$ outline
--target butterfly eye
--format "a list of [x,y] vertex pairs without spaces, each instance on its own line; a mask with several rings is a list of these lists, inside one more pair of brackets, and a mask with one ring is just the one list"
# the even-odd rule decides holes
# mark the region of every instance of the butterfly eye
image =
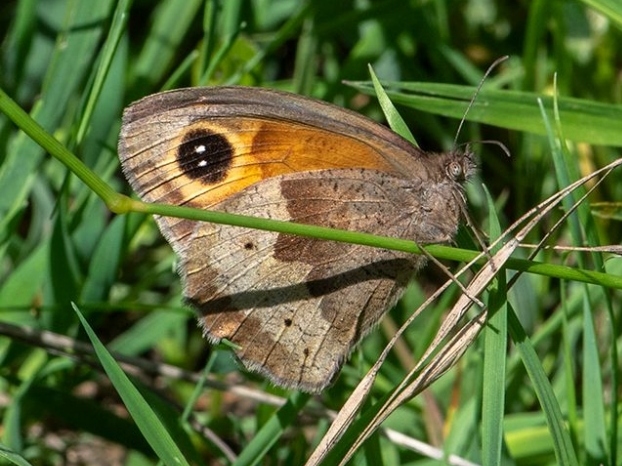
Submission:
[[447,167],[447,171],[449,176],[456,180],[460,179],[463,175],[463,172],[462,167],[459,163],[455,162],[451,162]]

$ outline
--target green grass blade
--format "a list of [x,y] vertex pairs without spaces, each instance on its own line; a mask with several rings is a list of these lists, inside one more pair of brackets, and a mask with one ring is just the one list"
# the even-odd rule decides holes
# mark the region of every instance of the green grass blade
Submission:
[[[501,464],[502,449],[504,440],[503,422],[505,411],[506,359],[507,337],[507,294],[506,269],[501,269],[489,289],[488,304],[489,319],[484,331],[484,369],[482,390],[482,465],[489,466]],[[486,190],[488,202],[489,236],[491,242],[500,236],[502,232],[496,213],[494,201]],[[492,249],[491,254],[497,252]]]
[[92,258],[86,279],[81,289],[80,296],[82,302],[103,301],[108,297],[111,288],[116,280],[121,261],[122,256],[126,249],[125,238],[125,232],[127,216],[118,216],[105,229],[92,253]]
[[145,95],[144,89],[152,89],[163,77],[185,36],[190,24],[196,17],[203,2],[202,0],[171,0],[159,3],[151,19],[151,27],[146,40],[133,68],[130,87],[130,97],[134,99]]
[[[542,100],[544,107],[551,112],[553,108],[553,97],[527,92],[488,89],[483,88],[465,118],[469,121],[484,123],[494,126],[541,135],[545,135],[546,131],[541,122],[538,99]],[[619,147],[622,146],[622,133],[619,122],[622,121],[622,107],[590,100],[565,97],[560,97],[558,101],[559,113],[567,135],[571,140]],[[412,108],[448,117],[459,118],[463,116],[474,91],[473,87],[433,83],[382,83],[392,101]],[[365,94],[373,95],[373,86],[369,83],[361,82],[355,83],[348,83]]]
[[266,424],[259,431],[236,460],[233,466],[249,466],[258,464],[265,460],[265,456],[269,449],[276,444],[282,436],[285,430],[296,422],[301,410],[312,396],[299,392],[294,392],[288,399],[286,403],[274,413]]
[[92,343],[96,353],[103,367],[122,399],[129,412],[150,445],[161,460],[169,466],[189,464],[164,426],[151,408],[100,341],[75,305],[74,309]]
[[1,445],[0,446],[0,458],[7,462],[2,464],[14,464],[18,466],[31,466],[31,464],[20,455]]
[[376,75],[372,67],[368,66],[375,92],[384,114],[391,129],[412,143],[417,145],[416,141],[409,128],[387,95]]
[[577,456],[569,434],[565,419],[550,383],[532,344],[527,336],[514,311],[510,305],[508,317],[508,326],[510,334],[527,372],[546,418],[552,440],[557,463],[569,466],[578,466]]
[[87,100],[80,122],[77,132],[76,140],[79,145],[82,141],[91,123],[94,110],[97,102],[101,95],[104,84],[125,29],[129,8],[133,0],[120,0],[117,4],[112,17],[112,23],[101,51],[100,59],[97,67],[94,72],[93,85],[89,91]]

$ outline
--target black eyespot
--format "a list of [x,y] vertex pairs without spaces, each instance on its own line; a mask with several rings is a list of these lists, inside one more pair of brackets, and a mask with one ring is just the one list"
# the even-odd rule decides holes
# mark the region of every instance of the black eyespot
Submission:
[[290,327],[292,324],[292,320],[288,318],[287,317],[284,321],[285,326]]
[[200,180],[207,184],[215,184],[225,179],[228,171],[232,165],[234,151],[228,140],[223,136],[205,129],[196,129],[186,133],[178,149],[177,156],[177,161],[180,168],[186,176],[196,180]]

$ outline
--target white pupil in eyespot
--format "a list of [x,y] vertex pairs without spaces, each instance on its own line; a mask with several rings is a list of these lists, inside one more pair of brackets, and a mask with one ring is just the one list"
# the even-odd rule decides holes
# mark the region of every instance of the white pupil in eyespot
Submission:
[[[205,153],[207,149],[205,145],[203,144],[199,144],[194,148],[194,152],[199,155],[201,155]],[[197,167],[201,168],[207,166],[207,162],[205,159],[201,159],[197,164]]]

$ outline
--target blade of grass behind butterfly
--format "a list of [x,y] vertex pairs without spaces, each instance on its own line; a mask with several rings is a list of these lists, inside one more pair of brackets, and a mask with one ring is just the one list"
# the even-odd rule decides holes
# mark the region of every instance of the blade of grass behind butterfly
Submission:
[[[502,268],[489,288],[488,302],[489,316],[487,324],[483,331],[484,343],[484,360],[482,392],[482,410],[481,453],[483,465],[495,465],[502,464],[501,457],[504,438],[503,424],[505,400],[505,378],[507,358],[507,308],[506,269]],[[489,237],[493,240],[499,238],[502,234],[493,199],[488,191],[484,188],[488,203]],[[497,252],[499,248],[495,247],[490,253]]]
[[[208,86],[210,73],[207,72],[210,64],[210,60],[213,55],[216,46],[217,30],[216,24],[219,17],[220,9],[213,0],[207,0],[204,5],[202,26],[203,32],[202,39],[199,44],[198,49],[199,55],[197,65],[193,70],[193,80],[198,86]],[[239,5],[237,1],[227,2],[228,7]]]
[[271,34],[271,40],[242,66],[238,71],[227,78],[222,84],[227,85],[237,84],[243,76],[250,72],[259,64],[264,60],[267,55],[293,36],[298,37],[300,30],[301,24],[305,21],[312,6],[312,2],[300,2],[298,9],[294,12],[275,34]]
[[[244,6],[239,0],[225,2],[225,3],[213,1],[206,7],[204,23],[204,42],[209,43],[209,47],[214,50],[208,50],[208,47],[203,47],[202,62],[201,68],[204,68],[202,75],[197,81],[199,85],[204,86],[209,85],[212,80],[213,75],[226,58],[231,56],[230,52],[232,52],[238,42],[238,38],[240,34],[246,27],[246,23],[240,20]],[[215,47],[216,37],[221,37],[220,43],[217,48]]]
[[[583,365],[582,363],[584,430],[585,446],[588,456],[598,463],[606,463],[607,453],[606,449],[607,441],[605,411],[604,407],[601,365],[596,333],[593,320],[596,316],[592,307],[593,294],[599,292],[583,284],[583,311]],[[587,204],[582,202],[575,210],[573,204],[579,201],[578,196],[586,191],[582,188],[562,200],[565,212],[570,212],[568,221],[574,246],[585,246],[584,241],[593,246],[600,246],[595,221]],[[549,143],[553,157],[558,186],[562,189],[580,177],[576,165],[576,157],[571,156],[565,142],[564,130],[555,104],[555,139],[551,130],[549,136]],[[604,261],[600,253],[594,251],[591,255],[596,268],[600,270],[604,270]],[[616,337],[612,336],[610,345],[613,364],[617,367],[617,352]],[[615,321],[612,303],[605,292],[604,299],[610,321]],[[574,377],[571,372],[566,379],[567,390],[574,391]],[[577,254],[579,266],[586,267],[583,254]],[[612,406],[617,406],[617,395],[613,395]],[[568,406],[569,410],[576,412],[576,406]],[[615,451],[616,441],[610,444]],[[569,399],[576,399],[575,395]]]
[[[543,99],[546,108],[552,110],[554,103],[552,97],[530,92],[491,89],[487,84],[479,93],[465,120],[483,123],[498,127],[542,135],[547,135],[541,123],[537,99]],[[558,99],[559,112],[568,136],[571,140],[618,147],[622,145],[622,134],[619,130],[619,123],[622,119],[622,108],[618,105],[608,104],[582,99],[564,97]],[[454,118],[461,118],[473,94],[473,88],[468,86],[420,82],[400,83],[384,82],[383,85],[392,102],[427,112]],[[373,95],[373,85],[367,82],[348,82],[349,85],[366,94]]]
[[318,45],[320,41],[317,34],[315,16],[308,16],[301,25],[301,30],[296,49],[296,57],[294,65],[294,70],[292,78],[292,91],[298,94],[307,95],[311,95],[313,90],[317,74],[317,61],[315,58],[318,53]]
[[77,307],[72,305],[85,330],[102,365],[137,425],[159,458],[168,465],[185,465],[189,464],[155,413],[100,341]]
[[388,123],[392,130],[413,144],[418,147],[417,143],[410,130],[386,93],[375,73],[371,65],[368,65],[368,69],[373,83],[374,91]]

